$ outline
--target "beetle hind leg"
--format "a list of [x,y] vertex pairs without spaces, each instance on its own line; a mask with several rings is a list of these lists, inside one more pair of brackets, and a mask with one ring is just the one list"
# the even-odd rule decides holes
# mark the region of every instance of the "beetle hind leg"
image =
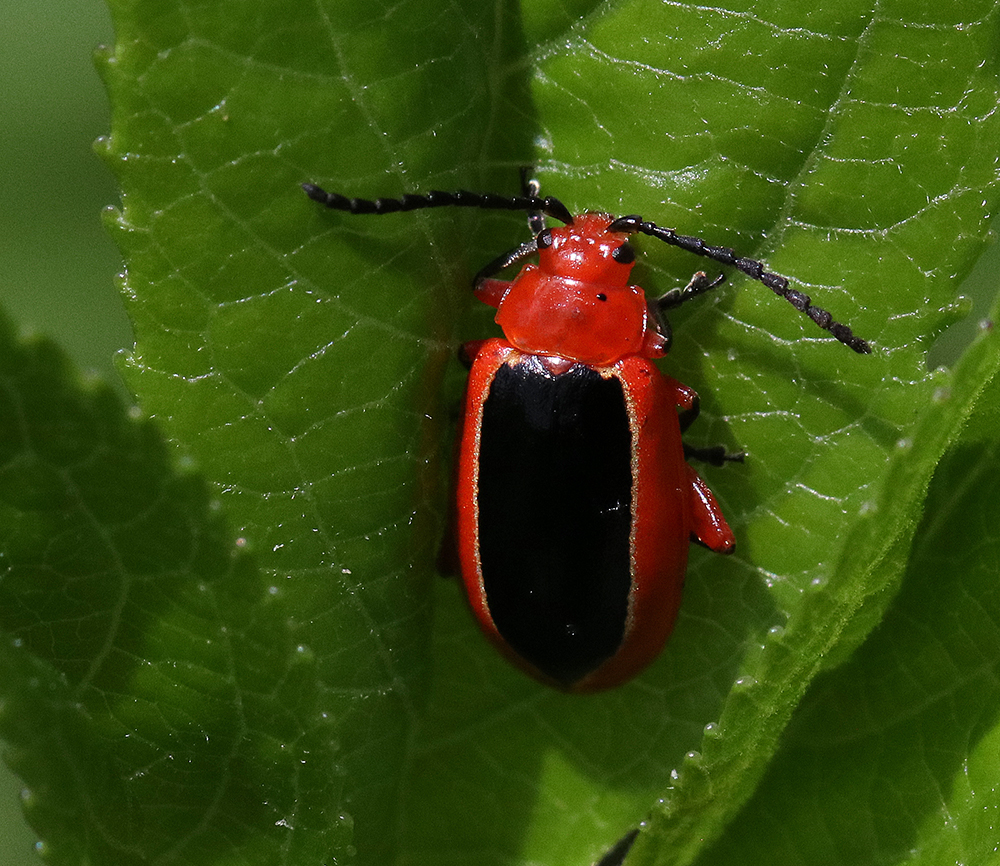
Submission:
[[691,466],[687,466],[690,501],[691,525],[691,541],[718,553],[731,554],[735,548],[735,538],[714,496],[706,483]]

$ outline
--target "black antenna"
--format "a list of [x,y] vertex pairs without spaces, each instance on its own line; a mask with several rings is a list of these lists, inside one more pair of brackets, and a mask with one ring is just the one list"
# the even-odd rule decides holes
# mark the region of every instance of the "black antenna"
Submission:
[[452,192],[432,191],[425,194],[405,194],[399,198],[381,198],[374,200],[346,197],[337,193],[328,192],[313,184],[305,183],[301,187],[311,199],[332,209],[342,210],[354,214],[365,214],[382,215],[392,213],[447,206],[468,207],[489,210],[522,210],[530,214],[538,212],[570,225],[573,221],[573,216],[563,203],[554,197],[539,197],[532,195],[512,196],[508,197],[490,193],[478,193],[462,190]]
[[[701,238],[677,234],[673,229],[663,228],[635,214],[614,219],[607,231],[629,233],[642,233],[689,252],[738,269],[772,290],[814,321],[819,327],[829,331],[832,336],[856,352],[862,354],[870,354],[872,350],[868,342],[854,334],[849,326],[834,320],[829,312],[812,304],[809,296],[790,287],[787,279],[779,275],[766,271],[760,261],[743,257],[738,257],[732,249],[708,244]],[[695,292],[679,299],[673,298],[672,306],[701,292]]]

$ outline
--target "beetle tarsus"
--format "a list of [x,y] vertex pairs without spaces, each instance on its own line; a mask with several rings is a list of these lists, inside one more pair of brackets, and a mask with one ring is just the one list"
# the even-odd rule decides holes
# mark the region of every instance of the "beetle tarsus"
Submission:
[[657,309],[662,312],[676,307],[686,302],[718,287],[724,283],[726,279],[725,274],[720,274],[711,281],[704,272],[700,271],[694,274],[685,288],[676,288],[667,292],[655,301]]
[[683,443],[685,459],[694,459],[716,467],[721,467],[730,462],[744,463],[746,456],[745,452],[728,452],[723,445],[700,447],[692,446],[687,443]]

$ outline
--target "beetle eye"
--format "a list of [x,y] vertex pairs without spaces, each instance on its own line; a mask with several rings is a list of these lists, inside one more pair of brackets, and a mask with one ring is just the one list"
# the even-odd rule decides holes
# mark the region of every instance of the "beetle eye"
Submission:
[[598,293],[596,296],[599,301],[603,302],[607,301],[607,295],[604,293]]
[[537,245],[538,249],[545,249],[552,246],[553,240],[552,234],[550,229],[546,228],[537,235]]
[[630,264],[635,261],[635,251],[627,241],[617,248],[612,253],[612,258],[617,262],[624,265]]

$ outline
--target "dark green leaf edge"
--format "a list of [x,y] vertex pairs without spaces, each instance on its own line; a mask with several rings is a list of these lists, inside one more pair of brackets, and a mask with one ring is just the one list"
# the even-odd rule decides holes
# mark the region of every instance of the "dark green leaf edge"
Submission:
[[996,845],[998,749],[1000,702],[1000,593],[995,566],[1000,550],[1000,501],[990,493],[998,488],[1000,428],[997,417],[1000,377],[995,377],[979,399],[965,429],[936,468],[899,593],[870,639],[843,665],[820,675],[798,708],[761,785],[749,804],[698,863],[750,866],[780,863],[919,863],[934,866],[947,862],[988,863]]
[[[827,585],[817,587],[814,601],[786,633],[773,633],[751,678],[737,684],[716,727],[706,733],[702,752],[689,754],[679,771],[679,777],[640,835],[628,860],[628,864],[689,864],[749,799],[775,751],[788,720],[814,677],[836,660],[841,660],[862,641],[877,620],[870,607],[884,610],[896,593],[930,482],[940,458],[958,440],[979,399],[1000,370],[1000,336],[984,331],[948,376],[941,379],[934,401],[924,410],[911,440],[899,443],[886,477],[865,516],[853,529],[844,554]],[[792,629],[804,633],[816,654],[791,654],[785,644]],[[777,706],[762,724],[756,724],[758,706]],[[846,646],[837,646],[845,634],[850,637]],[[742,719],[755,719],[755,724],[748,729]]]
[[[154,424],[125,410],[112,388],[98,381],[81,382],[60,351],[45,338],[19,342],[5,319],[0,320],[0,552],[0,734],[8,745],[4,758],[24,781],[24,809],[41,840],[39,851],[52,863],[144,864],[171,857],[226,861],[241,850],[254,863],[264,851],[273,863],[282,851],[297,851],[305,862],[318,862],[351,846],[352,822],[343,811],[336,720],[317,710],[314,661],[308,652],[296,652],[280,603],[232,534],[196,468],[163,442]],[[297,803],[295,787],[303,783],[314,792],[311,802]],[[274,786],[274,778],[289,780],[285,791]],[[275,652],[289,663],[275,670]],[[305,832],[288,836],[290,825]]]

